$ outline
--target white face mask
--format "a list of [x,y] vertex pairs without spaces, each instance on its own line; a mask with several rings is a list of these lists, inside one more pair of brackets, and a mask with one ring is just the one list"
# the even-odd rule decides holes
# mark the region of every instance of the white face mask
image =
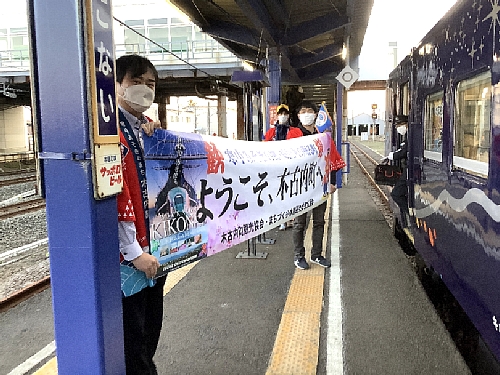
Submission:
[[155,95],[154,91],[149,87],[145,85],[134,85],[127,87],[124,91],[123,98],[128,105],[133,109],[141,113],[147,110],[153,103]]
[[406,134],[407,130],[406,126],[402,125],[404,126],[398,126],[396,130],[398,131],[396,132],[403,136]]
[[299,119],[303,126],[304,124],[305,126],[313,124],[314,120],[315,120],[316,114],[310,113],[302,113],[304,114],[299,114]]
[[289,118],[289,116],[287,115],[279,115],[278,118],[278,122],[281,124],[283,124],[287,122]]

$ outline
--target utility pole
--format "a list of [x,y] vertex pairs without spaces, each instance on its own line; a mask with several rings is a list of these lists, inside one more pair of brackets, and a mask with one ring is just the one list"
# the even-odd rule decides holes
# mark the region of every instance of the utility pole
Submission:
[[374,141],[375,129],[377,117],[378,117],[376,111],[378,106],[376,105],[378,104],[372,104],[372,117],[373,121],[372,136],[372,141]]
[[208,135],[212,135],[211,131],[210,122],[210,101],[208,101],[207,104],[207,121],[208,131]]
[[398,64],[397,49],[397,42],[389,42],[389,48],[393,47],[392,48],[393,64],[392,69],[394,69]]

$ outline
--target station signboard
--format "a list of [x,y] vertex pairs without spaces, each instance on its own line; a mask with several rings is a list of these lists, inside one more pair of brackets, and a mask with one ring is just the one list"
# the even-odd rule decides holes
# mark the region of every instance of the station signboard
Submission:
[[89,86],[90,108],[89,112],[91,141],[93,150],[93,157],[92,161],[93,171],[94,195],[95,199],[102,199],[121,193],[123,181],[120,147],[115,88],[115,59],[112,24],[113,24],[111,0],[86,0],[87,55],[89,71]]

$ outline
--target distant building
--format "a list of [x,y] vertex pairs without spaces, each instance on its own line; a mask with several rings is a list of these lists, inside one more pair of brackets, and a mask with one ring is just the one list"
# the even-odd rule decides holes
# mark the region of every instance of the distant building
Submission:
[[383,135],[385,131],[385,121],[379,118],[373,119],[371,114],[362,113],[352,118],[348,118],[347,135],[349,136],[353,135],[360,136],[364,132],[368,133],[368,135],[373,135],[373,128],[375,128],[375,132],[374,135]]
[[[148,57],[162,73],[171,76],[189,68],[179,57],[217,76],[222,68],[226,73],[232,69],[241,69],[242,61],[204,32],[173,6],[163,0],[143,0],[139,1],[121,0],[113,0],[113,16],[122,22],[114,21],[113,32],[116,57],[129,53],[136,53]],[[225,96],[214,95],[210,97],[179,97],[171,96],[165,108],[166,115],[164,119],[169,130],[207,134],[218,134],[232,136],[237,133],[237,101],[229,101]],[[6,11],[0,13],[0,95],[5,95],[5,84],[17,82],[26,82],[30,74],[29,34],[26,1],[14,1],[7,4],[7,0],[0,0]],[[34,138],[31,123],[30,108],[14,107],[0,110],[0,153],[15,153],[33,151]],[[145,113],[154,120],[159,121],[159,107],[156,103]]]

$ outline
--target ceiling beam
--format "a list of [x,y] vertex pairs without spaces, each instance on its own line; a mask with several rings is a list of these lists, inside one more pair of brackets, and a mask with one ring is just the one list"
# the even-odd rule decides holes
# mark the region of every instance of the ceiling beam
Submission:
[[276,38],[275,32],[276,28],[274,24],[271,19],[267,10],[263,5],[261,1],[253,0],[235,0],[235,2],[248,19],[262,35],[263,39],[267,41],[270,46],[274,46],[278,44]]
[[281,2],[276,0],[266,0],[266,7],[276,26],[277,34],[281,40],[284,34],[290,27],[291,21],[289,12]]
[[169,2],[182,12],[190,16],[191,21],[201,28],[205,25],[207,25],[207,21],[204,16],[194,4],[194,2],[190,0],[167,0]]
[[354,82],[350,88],[349,91],[367,90],[385,90],[387,87],[387,81],[385,80],[367,80],[361,81],[357,80],[359,81]]
[[[267,47],[279,47],[280,43],[276,37],[276,33],[279,28],[274,23],[271,19],[268,11],[263,5],[261,1],[255,0],[234,0],[241,10],[255,26],[256,30],[260,31],[258,49],[260,53],[264,52]],[[298,78],[296,73],[290,62],[289,57],[285,51],[281,51],[281,57],[282,69],[287,69],[293,78]]]
[[292,65],[295,69],[299,69],[304,68],[308,66],[313,65],[325,60],[331,59],[332,57],[341,55],[343,46],[336,44],[331,44],[319,50],[313,52],[315,53],[308,53],[297,56],[297,55],[291,58],[290,61]]
[[323,16],[318,17],[312,20],[304,22],[288,30],[288,31],[282,41],[282,45],[291,46],[297,44],[311,38],[334,30],[346,26],[348,23],[348,17],[344,15],[340,16],[335,12],[331,12]]
[[[344,67],[344,63],[342,59],[335,58],[335,59],[326,60],[314,65],[298,70],[297,73],[300,79],[304,81],[313,81],[326,84],[332,82],[323,82],[322,78],[331,74],[340,72]],[[334,77],[328,77],[328,80],[331,80],[333,83]]]
[[214,38],[227,40],[236,43],[254,47],[254,48],[258,48],[259,40],[259,35],[255,35],[254,31],[243,26],[230,23],[222,21],[218,21],[211,24],[203,28],[202,31],[208,33]]

